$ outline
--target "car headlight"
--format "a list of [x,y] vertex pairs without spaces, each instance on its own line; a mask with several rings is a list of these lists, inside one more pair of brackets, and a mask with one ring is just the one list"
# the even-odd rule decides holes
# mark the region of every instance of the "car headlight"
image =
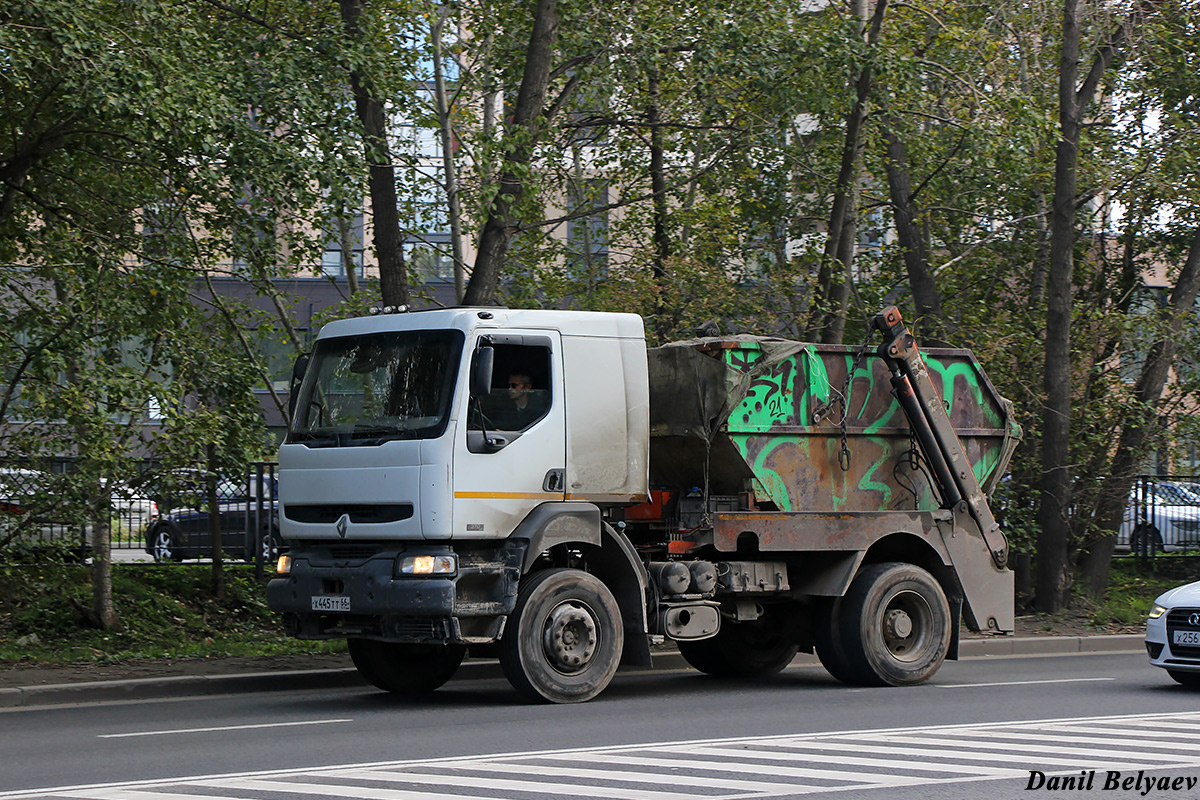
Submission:
[[278,559],[276,566],[276,574],[285,575],[290,573],[292,558],[288,555],[281,555]]
[[401,560],[400,567],[400,573],[406,575],[421,575],[452,574],[456,572],[457,566],[456,556],[452,554],[441,554],[439,555],[427,555],[406,557]]
[[1148,615],[1150,619],[1157,619],[1159,618],[1168,611],[1168,609],[1158,604],[1154,604]]

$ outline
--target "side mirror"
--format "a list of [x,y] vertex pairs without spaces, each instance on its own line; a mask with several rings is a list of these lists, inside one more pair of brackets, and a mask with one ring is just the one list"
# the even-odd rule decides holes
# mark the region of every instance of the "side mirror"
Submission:
[[292,383],[297,384],[302,381],[307,371],[310,359],[310,354],[303,353],[297,356],[293,365],[292,376]]
[[490,346],[483,346],[476,349],[470,377],[470,392],[472,396],[477,397],[487,396],[490,392],[494,365],[494,349]]
[[295,410],[298,400],[298,391],[309,366],[310,354],[304,353],[296,357],[293,365],[291,381],[289,386],[288,409],[288,415],[289,421],[294,420],[295,414]]

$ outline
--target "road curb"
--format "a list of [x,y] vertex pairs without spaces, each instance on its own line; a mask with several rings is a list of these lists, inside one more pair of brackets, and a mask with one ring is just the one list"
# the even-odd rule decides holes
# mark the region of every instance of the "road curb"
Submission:
[[1052,636],[965,638],[960,640],[959,651],[960,658],[970,658],[996,656],[1037,655],[1084,653],[1126,652],[1144,650],[1144,634],[1121,634],[1097,636]]
[[[0,709],[149,700],[227,694],[363,687],[368,686],[353,668],[309,670],[198,676],[174,676],[21,687],[0,689]],[[960,641],[960,658],[979,658],[1036,655],[1132,652],[1144,650],[1143,634],[1123,635],[965,638]],[[455,682],[504,678],[499,664],[494,658],[465,661],[454,678]],[[654,668],[633,668],[622,672],[668,671],[689,668],[679,652],[669,651],[654,654]],[[796,663],[819,664],[814,656],[801,654]]]

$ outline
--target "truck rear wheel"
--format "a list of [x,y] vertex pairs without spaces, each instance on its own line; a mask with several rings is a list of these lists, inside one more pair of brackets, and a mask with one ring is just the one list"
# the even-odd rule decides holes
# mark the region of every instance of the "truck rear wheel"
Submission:
[[610,590],[596,577],[580,570],[556,569],[533,574],[522,580],[514,610],[507,623],[499,649],[501,667],[512,686],[527,697],[541,702],[574,703],[590,700],[606,688],[617,670],[624,642],[624,635],[619,608]]
[[949,605],[939,584],[926,570],[908,563],[881,563],[864,568],[854,579],[845,597],[835,604],[833,620],[850,682],[862,685],[914,685],[925,681],[939,669],[947,654],[952,631]]
[[817,655],[822,665],[831,676],[844,683],[855,683],[855,674],[847,658],[841,640],[839,615],[841,608],[841,598],[833,598],[821,603],[817,608],[815,624],[815,646]]
[[692,668],[716,677],[737,678],[763,677],[778,673],[792,661],[798,650],[798,645],[785,637],[771,619],[766,618],[750,622],[723,622],[717,634],[707,639],[676,642],[680,653]]
[[423,694],[437,689],[452,677],[464,658],[465,648],[460,645],[416,644],[383,642],[374,640],[351,638],[347,643],[352,660],[358,672],[370,683],[380,689],[397,694]]

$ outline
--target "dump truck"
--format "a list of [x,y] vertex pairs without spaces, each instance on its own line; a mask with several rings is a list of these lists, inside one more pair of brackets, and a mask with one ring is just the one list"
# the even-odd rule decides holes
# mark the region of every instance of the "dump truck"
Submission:
[[835,679],[854,685],[911,685],[925,681],[958,652],[960,627],[1002,635],[1014,630],[1013,577],[1007,566],[1007,542],[988,504],[1021,435],[1010,403],[998,394],[969,350],[920,349],[894,306],[870,320],[871,343],[858,347],[805,343],[767,336],[710,336],[648,349],[641,317],[624,313],[488,308],[398,310],[328,323],[294,369],[293,421],[279,453],[280,530],[289,547],[267,589],[268,604],[300,639],[345,638],[355,667],[374,686],[393,693],[427,693],[449,680],[465,657],[496,657],[513,688],[537,702],[587,702],[606,688],[620,665],[650,666],[653,651],[673,645],[693,668],[713,676],[748,678],[777,674],[801,651],[813,653]]

